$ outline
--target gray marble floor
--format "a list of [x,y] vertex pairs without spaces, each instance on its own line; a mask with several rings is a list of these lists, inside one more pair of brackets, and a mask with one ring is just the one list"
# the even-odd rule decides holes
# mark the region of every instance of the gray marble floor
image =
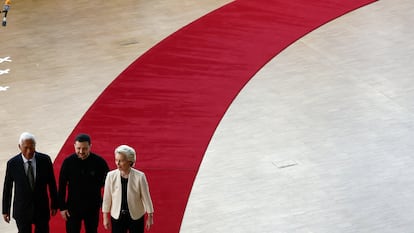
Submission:
[[413,159],[414,145],[411,140],[414,136],[414,31],[411,25],[414,21],[414,1],[380,1],[344,16],[316,30],[289,47],[262,69],[240,94],[223,119],[208,148],[194,186],[186,212],[181,233],[211,232],[314,233],[352,232],[377,233],[414,232],[414,180]]

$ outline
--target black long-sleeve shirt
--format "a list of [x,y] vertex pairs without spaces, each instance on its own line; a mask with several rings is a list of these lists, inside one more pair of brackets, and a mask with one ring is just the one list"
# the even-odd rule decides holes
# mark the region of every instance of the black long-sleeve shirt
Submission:
[[82,160],[75,154],[68,156],[64,161],[60,170],[59,183],[59,189],[58,193],[59,199],[59,207],[61,211],[66,209],[73,213],[82,213],[91,211],[95,211],[100,208],[102,201],[102,188],[104,185],[106,175],[109,170],[107,163],[103,158],[91,152],[90,154],[86,159]]

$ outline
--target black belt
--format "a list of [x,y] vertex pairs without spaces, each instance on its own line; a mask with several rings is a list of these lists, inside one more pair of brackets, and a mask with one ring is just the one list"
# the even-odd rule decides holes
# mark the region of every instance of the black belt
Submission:
[[120,213],[121,215],[125,215],[129,214],[129,211],[127,210],[121,210]]

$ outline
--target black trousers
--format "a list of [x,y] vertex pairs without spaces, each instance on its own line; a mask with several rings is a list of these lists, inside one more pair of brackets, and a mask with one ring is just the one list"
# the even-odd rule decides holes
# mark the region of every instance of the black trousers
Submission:
[[145,228],[144,221],[144,216],[136,220],[131,219],[129,212],[121,214],[118,220],[111,217],[112,231],[112,233],[128,233],[126,232],[133,233],[144,233],[144,226]]
[[97,233],[97,231],[99,220],[99,209],[96,209],[98,210],[85,212],[81,214],[79,213],[70,213],[71,215],[66,222],[66,232],[69,233],[80,233],[82,221],[83,221],[85,230],[85,233]]
[[33,232],[38,233],[49,233],[49,221],[48,219],[44,220],[37,220],[33,223],[32,221],[25,221],[17,220],[16,218],[16,224],[18,229],[18,233],[32,233],[32,227],[34,226],[35,231]]

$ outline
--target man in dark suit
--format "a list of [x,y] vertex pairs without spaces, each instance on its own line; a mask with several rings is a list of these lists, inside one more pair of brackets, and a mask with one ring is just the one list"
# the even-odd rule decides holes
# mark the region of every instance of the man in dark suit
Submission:
[[36,142],[33,135],[25,132],[21,134],[18,146],[21,152],[17,155],[10,159],[7,163],[6,173],[4,183],[2,206],[3,219],[9,224],[10,218],[13,184],[14,186],[13,214],[19,233],[32,233],[32,223],[35,228],[35,233],[49,233],[49,225],[50,215],[55,216],[58,207],[57,196],[57,190],[55,177],[51,160],[49,156],[35,151]]

